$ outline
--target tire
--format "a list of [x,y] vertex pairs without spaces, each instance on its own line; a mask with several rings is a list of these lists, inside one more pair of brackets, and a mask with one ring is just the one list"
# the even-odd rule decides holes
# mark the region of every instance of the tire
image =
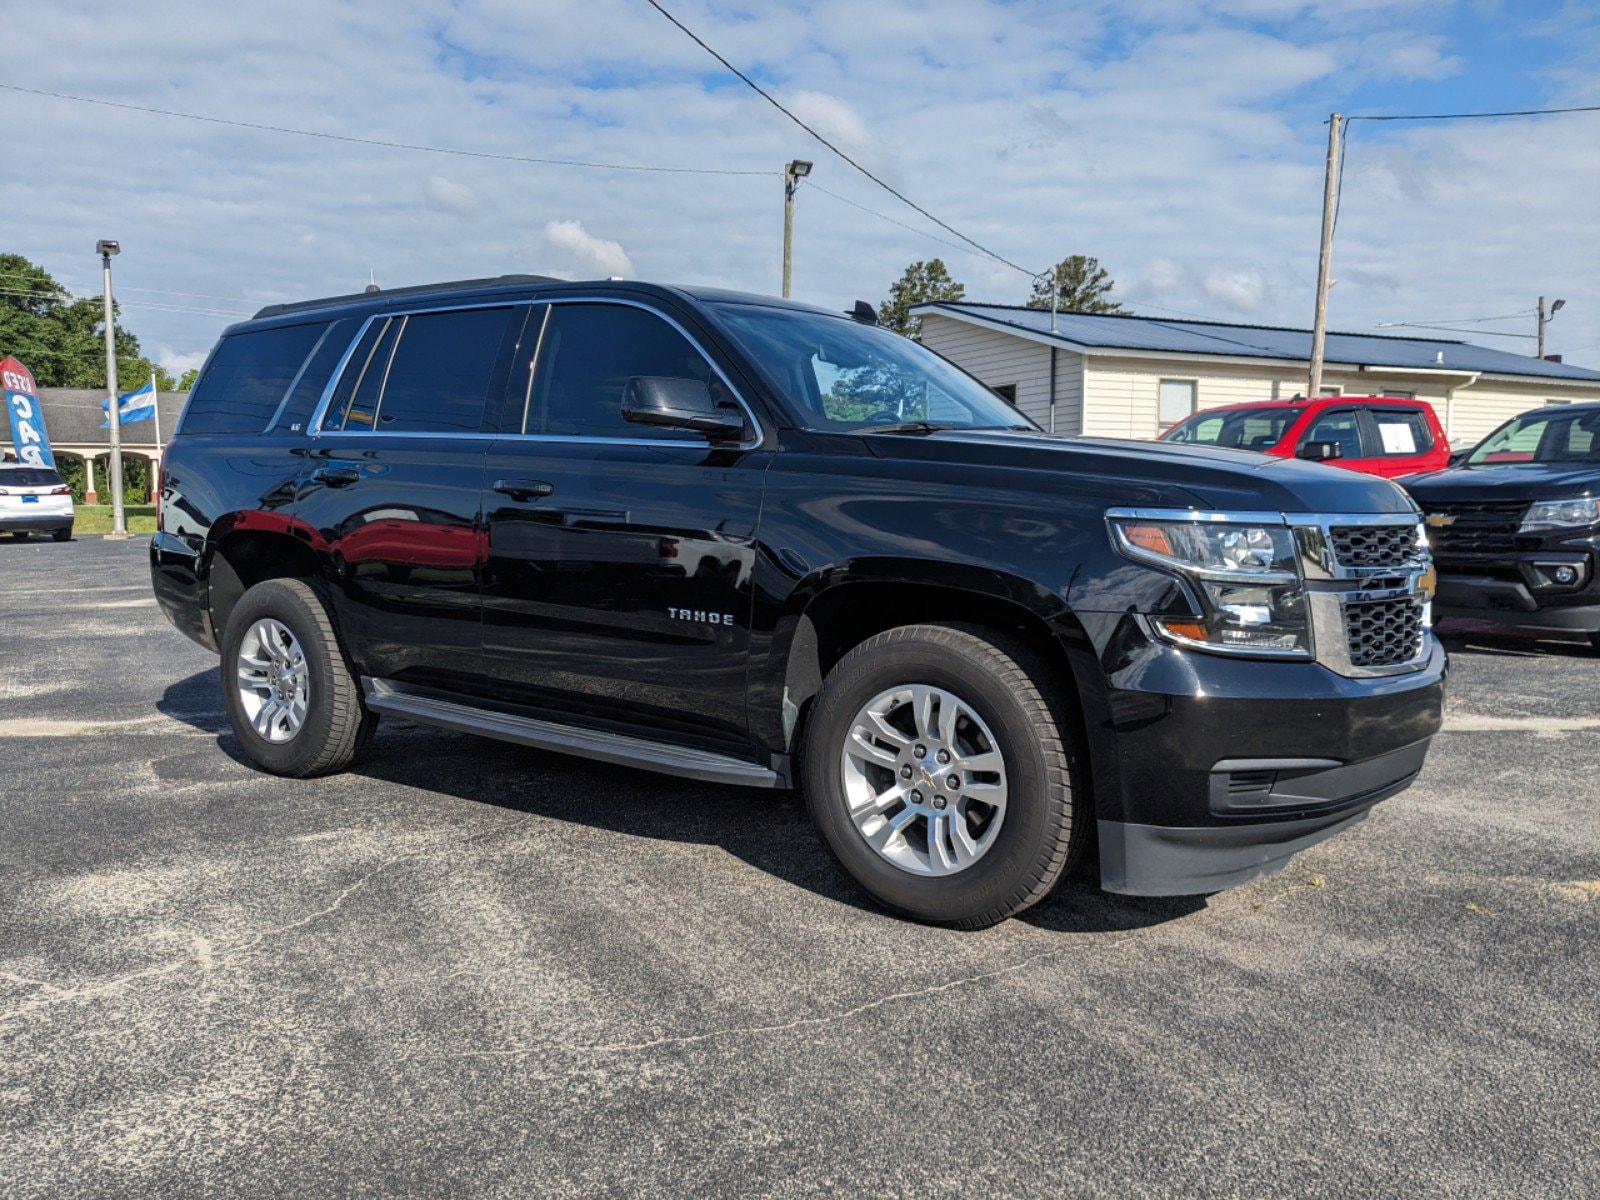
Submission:
[[23,542],[30,540],[31,535],[31,531],[13,531],[11,535],[14,541]]
[[[280,775],[302,778],[341,772],[353,763],[376,727],[376,715],[368,712],[335,631],[324,594],[304,580],[284,578],[266,581],[249,588],[238,600],[228,620],[221,646],[222,697],[235,735],[246,755],[265,771]],[[305,684],[302,720],[291,733],[287,716],[266,722],[275,736],[263,735],[254,722],[261,708],[249,712],[241,672],[241,648],[250,634],[251,652],[260,661],[276,661],[263,651],[256,631],[264,622],[266,628],[285,630],[300,653],[301,666],[295,673]],[[268,702],[273,696],[272,686],[263,683]],[[257,690],[253,701],[258,706],[265,702]]]
[[72,537],[72,530],[70,527],[64,530],[57,530],[52,532],[52,539],[56,542],[60,543],[70,541]]
[[[855,882],[882,906],[905,917],[965,929],[981,929],[1019,913],[1044,898],[1081,855],[1090,835],[1086,787],[1076,786],[1076,733],[1057,673],[1023,642],[990,628],[950,624],[904,626],[872,637],[846,654],[827,676],[808,725],[802,759],[802,785],[813,820],[830,851]],[[914,745],[898,751],[894,767],[877,761],[878,754],[899,744],[893,738],[876,741],[871,757],[860,756],[852,733],[865,713],[880,709],[901,738],[910,729]],[[929,691],[940,698],[930,711],[941,716],[951,702],[957,714],[956,737],[920,744],[914,710]],[[921,798],[918,816],[905,799],[882,811],[888,825],[907,820],[904,834],[890,835],[882,850],[868,840],[886,835],[877,813],[883,797],[923,781],[952,793]],[[956,767],[984,763],[983,747],[999,751],[1001,771],[952,779],[928,763],[948,744]],[[996,777],[1005,790],[1003,813],[979,801],[982,786],[995,787]],[[957,821],[967,831],[965,864],[951,865],[961,854],[952,828]],[[935,836],[937,818],[950,833]]]

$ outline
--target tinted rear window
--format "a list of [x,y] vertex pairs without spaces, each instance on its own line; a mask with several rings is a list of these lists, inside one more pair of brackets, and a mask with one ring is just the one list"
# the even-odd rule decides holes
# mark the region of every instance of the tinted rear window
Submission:
[[288,389],[328,323],[317,323],[229,335],[218,347],[191,395],[180,426],[183,434],[228,433],[250,433],[264,431],[276,413]]
[[0,469],[0,487],[11,486],[25,487],[58,486],[63,483],[61,476],[53,470],[33,468]]

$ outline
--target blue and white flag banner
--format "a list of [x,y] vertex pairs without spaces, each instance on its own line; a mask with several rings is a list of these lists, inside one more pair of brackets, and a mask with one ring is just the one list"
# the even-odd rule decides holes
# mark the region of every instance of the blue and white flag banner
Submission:
[[[120,395],[118,401],[119,426],[151,419],[156,416],[156,398],[153,379],[134,391]],[[105,429],[110,428],[109,401],[102,401],[102,409],[108,415],[100,428]]]
[[31,372],[18,360],[9,356],[0,361],[0,385],[3,389],[10,425],[12,443],[19,462],[26,465],[53,469],[55,465],[37,398],[37,388]]

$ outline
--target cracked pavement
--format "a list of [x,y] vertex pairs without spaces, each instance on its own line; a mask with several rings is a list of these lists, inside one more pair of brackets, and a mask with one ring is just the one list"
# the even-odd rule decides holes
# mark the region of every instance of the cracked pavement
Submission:
[[0,1196],[810,1194],[1591,1196],[1600,1190],[1600,752],[1600,659],[1579,645],[1456,635],[1448,721],[1418,785],[1274,877],[1202,900],[1111,898],[1079,879],[1025,917],[976,935],[907,925],[858,902],[823,854],[796,797],[665,779],[386,720],[367,762],[342,778],[282,781],[245,766],[224,727],[213,658],[171,630],[148,595],[144,542],[0,543]]

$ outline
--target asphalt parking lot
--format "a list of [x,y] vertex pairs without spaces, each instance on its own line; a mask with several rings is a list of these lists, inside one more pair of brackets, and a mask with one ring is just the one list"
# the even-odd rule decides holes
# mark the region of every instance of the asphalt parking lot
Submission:
[[143,539],[129,542],[0,543],[0,1195],[585,1194],[1341,1195],[1594,1196],[1600,1187],[1600,659],[1580,645],[1455,636],[1448,720],[1420,783],[1344,836],[1301,855],[1284,874],[1206,899],[1129,901],[1076,882],[1023,918],[977,935],[911,926],[859,904],[826,859],[796,798],[653,777],[389,721],[356,773],[312,782],[280,781],[245,766],[224,727],[214,659],[170,628],[149,596]]

